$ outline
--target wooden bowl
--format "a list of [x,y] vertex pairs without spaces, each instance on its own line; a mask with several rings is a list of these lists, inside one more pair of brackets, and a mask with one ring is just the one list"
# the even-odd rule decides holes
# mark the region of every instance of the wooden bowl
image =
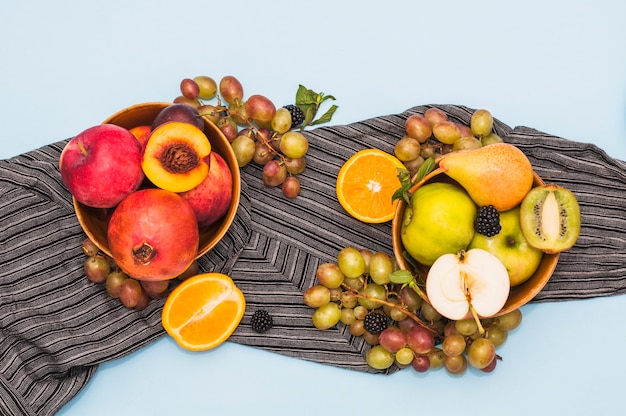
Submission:
[[[234,220],[240,202],[241,180],[238,164],[230,144],[218,127],[206,118],[204,118],[204,131],[208,138],[214,151],[224,158],[231,171],[233,180],[233,188],[231,204],[227,212],[220,220],[207,227],[200,229],[199,247],[196,259],[201,257],[212,249],[224,236]],[[80,203],[74,197],[73,202],[78,220],[85,233],[96,245],[104,253],[111,256],[107,236],[107,226],[110,209],[92,208]],[[130,106],[108,117],[102,124],[114,124],[129,129],[142,125],[151,125],[157,114],[172,103],[150,102]]]
[[[544,254],[541,262],[534,274],[526,281],[516,286],[512,286],[510,292],[508,299],[503,308],[495,315],[498,316],[507,313],[519,308],[527,303],[535,297],[543,288],[551,277],[558,262],[559,254]],[[419,270],[415,270],[411,263],[404,257],[404,249],[401,238],[401,232],[402,222],[407,203],[401,200],[397,205],[394,217],[392,221],[392,240],[394,255],[399,267],[404,270],[408,270],[413,273],[419,272],[425,277],[429,268],[425,266],[421,266]],[[420,187],[427,183],[440,182],[457,183],[446,175],[440,167],[426,176],[412,187],[409,192],[412,194]],[[533,187],[540,186],[544,184],[541,178],[534,172],[534,176]],[[428,298],[424,290],[421,297],[428,302]]]

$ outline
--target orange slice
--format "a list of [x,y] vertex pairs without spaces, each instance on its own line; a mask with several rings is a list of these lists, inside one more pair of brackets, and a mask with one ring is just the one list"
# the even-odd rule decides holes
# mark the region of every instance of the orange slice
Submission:
[[406,169],[403,163],[394,156],[379,149],[365,149],[356,153],[345,162],[339,171],[336,184],[337,197],[341,205],[350,215],[359,220],[368,223],[383,223],[393,218],[397,200],[392,202],[392,196],[401,186],[398,176],[398,168]]
[[206,350],[216,347],[228,339],[237,327],[243,316],[246,304],[245,299],[242,293],[230,277],[224,274],[211,272],[196,275],[180,283],[170,294],[166,300],[162,313],[162,324],[166,331],[183,348],[195,351]]

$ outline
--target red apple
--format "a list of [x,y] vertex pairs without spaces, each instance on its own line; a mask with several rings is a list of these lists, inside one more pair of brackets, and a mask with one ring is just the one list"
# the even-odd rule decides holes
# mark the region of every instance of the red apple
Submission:
[[232,174],[226,162],[220,155],[213,151],[210,155],[209,171],[205,179],[196,187],[188,191],[179,194],[190,204],[196,215],[198,226],[201,228],[211,225],[221,218],[228,211],[232,198],[232,189],[233,181]]
[[122,200],[114,210],[108,223],[107,237],[112,256],[118,266],[128,275],[139,280],[165,280],[173,278],[184,272],[193,262],[197,254],[199,243],[199,232],[195,214],[190,205],[176,193],[158,188],[148,188],[134,192]]
[[111,124],[102,124],[87,129],[77,135],[68,142],[60,155],[59,166],[62,179],[70,192],[78,201],[85,205],[97,208],[110,208],[115,206],[125,197],[139,188],[144,178],[141,166],[142,148],[139,142],[127,129]]

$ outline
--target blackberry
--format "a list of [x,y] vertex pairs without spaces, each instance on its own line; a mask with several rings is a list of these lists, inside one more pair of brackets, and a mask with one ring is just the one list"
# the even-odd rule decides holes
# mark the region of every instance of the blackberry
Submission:
[[498,211],[497,211],[492,204],[487,206],[483,206],[479,208],[474,224],[474,228],[477,233],[490,237],[497,235],[501,230],[500,220]]
[[298,106],[290,104],[291,105],[285,105],[284,108],[285,108],[290,112],[292,120],[292,127],[296,127],[300,125],[304,122],[305,117],[303,112]]
[[375,312],[367,314],[364,319],[363,323],[365,330],[372,334],[380,334],[383,330],[387,328],[388,322],[387,316],[383,314]]
[[251,318],[251,326],[254,331],[258,333],[262,333],[266,332],[271,329],[273,325],[273,321],[271,315],[265,310],[256,310]]

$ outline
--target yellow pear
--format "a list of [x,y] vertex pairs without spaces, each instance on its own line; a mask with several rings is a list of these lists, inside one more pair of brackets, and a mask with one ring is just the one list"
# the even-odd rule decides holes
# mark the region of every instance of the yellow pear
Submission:
[[533,180],[533,171],[530,161],[523,152],[513,145],[506,143],[496,143],[476,149],[465,150],[448,153],[439,160],[439,166],[447,175],[458,182],[468,193],[477,205],[482,206],[492,205],[499,211],[506,211],[520,204],[524,197],[532,188]]

